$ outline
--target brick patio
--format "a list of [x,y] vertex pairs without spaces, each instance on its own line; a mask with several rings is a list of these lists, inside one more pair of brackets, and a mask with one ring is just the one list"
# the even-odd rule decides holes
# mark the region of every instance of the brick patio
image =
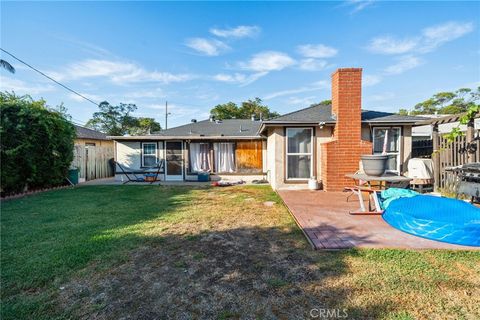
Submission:
[[353,247],[370,248],[392,248],[415,249],[466,249],[470,250],[478,248],[450,244],[426,239],[407,234],[392,227],[385,222],[381,216],[351,216],[348,212],[357,210],[359,206],[356,197],[352,196],[349,202],[346,201],[348,193],[301,190],[280,190],[280,195],[309,241],[315,249],[333,250]]

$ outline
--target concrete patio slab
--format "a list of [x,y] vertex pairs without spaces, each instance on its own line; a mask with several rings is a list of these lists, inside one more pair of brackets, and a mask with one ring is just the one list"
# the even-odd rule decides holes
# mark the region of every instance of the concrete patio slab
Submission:
[[280,190],[278,192],[299,226],[303,231],[309,241],[315,249],[332,250],[355,247],[364,248],[391,248],[414,249],[446,249],[479,250],[480,248],[450,244],[417,237],[403,232],[392,227],[384,221],[381,216],[358,216],[350,215],[348,211],[356,211],[359,206],[356,197],[351,197],[347,203],[348,193],[301,190]]

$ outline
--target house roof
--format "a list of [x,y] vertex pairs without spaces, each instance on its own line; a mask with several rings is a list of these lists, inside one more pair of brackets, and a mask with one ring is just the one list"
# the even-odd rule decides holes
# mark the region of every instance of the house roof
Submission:
[[205,120],[191,123],[161,131],[147,136],[132,136],[112,137],[113,139],[120,140],[127,140],[142,139],[146,140],[159,139],[203,139],[207,138],[212,139],[225,139],[229,138],[236,139],[260,138],[257,133],[261,123],[260,121],[255,121],[244,119],[225,119],[227,120],[215,121]]
[[376,111],[362,110],[362,122],[369,123],[415,123],[419,121],[425,120],[425,118],[416,116],[405,115],[401,115],[393,113],[384,112]]
[[[331,123],[335,123],[336,119],[332,113],[332,109],[331,105],[325,105],[317,104],[303,109],[288,113],[264,122],[265,124],[288,123],[316,123],[320,122]],[[424,120],[424,118],[416,116],[400,115],[392,113],[366,110],[362,110],[362,122],[369,123],[414,123],[418,121]]]
[[83,127],[82,126],[74,125],[76,133],[76,137],[80,139],[104,140],[109,140],[109,139],[106,134],[103,133],[98,131]]
[[317,104],[309,107],[292,112],[282,115],[263,122],[266,123],[272,123],[295,122],[316,122],[314,123],[323,122],[329,122],[334,123],[335,119],[332,115],[331,109],[331,105],[325,105]]
[[[283,124],[317,124],[321,122],[334,125],[336,120],[332,113],[331,105],[323,105],[317,104],[306,108],[282,115],[266,121],[255,121],[244,119],[229,119],[218,121],[205,120],[191,123],[144,136],[118,136],[109,138],[117,140],[143,140],[174,139],[235,139],[252,139],[259,138],[260,133],[263,131],[266,125]],[[406,116],[385,112],[362,110],[362,123],[391,124],[414,123],[424,119],[420,117],[410,116]]]

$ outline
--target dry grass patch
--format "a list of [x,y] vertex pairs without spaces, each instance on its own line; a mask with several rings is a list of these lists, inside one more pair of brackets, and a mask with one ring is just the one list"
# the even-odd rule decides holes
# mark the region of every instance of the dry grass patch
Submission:
[[[69,232],[69,223],[80,223],[86,235],[80,233],[67,238],[78,243],[72,250],[63,252],[63,259],[78,254],[89,253],[76,265],[52,264],[50,277],[40,276],[27,245],[27,239],[15,240],[13,236],[27,229],[19,230],[10,225],[17,219],[7,217],[4,232],[11,233],[6,237],[8,246],[2,240],[2,251],[15,258],[15,264],[26,263],[32,267],[20,274],[30,277],[28,284],[12,271],[2,275],[2,284],[7,284],[9,293],[3,294],[3,318],[28,318],[19,306],[28,306],[29,315],[47,318],[60,317],[94,319],[142,318],[211,319],[300,319],[311,318],[311,309],[325,309],[345,311],[351,319],[447,319],[474,319],[480,317],[480,253],[472,252],[386,250],[352,250],[336,252],[316,252],[311,249],[278,197],[269,187],[251,186],[208,189],[125,186],[79,188],[75,190],[52,192],[51,197],[65,208],[75,208],[73,213],[62,215],[63,224],[57,224],[56,237],[34,230],[44,228],[42,223],[30,223],[30,229],[44,240],[45,246]],[[22,203],[9,203],[6,208],[7,216],[20,212],[37,212],[36,217],[47,217],[52,208],[44,210],[45,199],[39,196]],[[72,206],[82,193],[109,204],[99,208]],[[47,309],[31,302],[33,298],[52,302]],[[51,252],[45,248],[38,259],[48,263]],[[65,243],[52,243],[60,249]],[[78,209],[83,213],[80,220]]]

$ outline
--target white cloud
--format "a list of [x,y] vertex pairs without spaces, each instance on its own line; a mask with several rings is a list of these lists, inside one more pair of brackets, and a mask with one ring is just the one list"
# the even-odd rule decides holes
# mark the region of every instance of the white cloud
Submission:
[[308,59],[304,59],[299,62],[299,68],[303,70],[310,71],[318,71],[323,70],[329,66],[327,61],[309,58]]
[[471,22],[466,23],[456,22],[448,22],[443,24],[430,27],[423,29],[420,35],[408,37],[400,39],[390,36],[384,36],[373,38],[366,48],[372,52],[382,54],[404,54],[414,52],[424,53],[432,51],[444,44],[459,38],[473,31],[474,27]]
[[239,73],[229,74],[222,73],[214,75],[213,79],[217,81],[229,83],[236,83],[240,85],[242,87],[250,84],[254,82],[260,78],[268,74],[268,72],[258,72],[248,75],[243,74]]
[[213,79],[217,81],[224,82],[228,82],[232,83],[237,82],[241,82],[245,80],[247,75],[239,73],[231,74],[220,73],[213,76]]
[[396,95],[392,92],[385,92],[387,93],[369,95],[368,98],[368,100],[377,102],[380,101],[390,100],[394,98],[395,98]]
[[387,74],[392,75],[404,73],[404,72],[415,68],[423,64],[423,60],[421,58],[414,56],[409,55],[407,56],[403,56],[397,59],[398,62],[395,64],[389,66],[383,71]]
[[367,48],[372,52],[376,53],[385,54],[402,54],[410,51],[416,47],[418,43],[418,39],[414,38],[396,39],[390,36],[381,36],[383,37],[378,37],[371,40]]
[[382,78],[381,76],[377,75],[364,75],[362,78],[362,86],[365,87],[373,86],[381,82]]
[[246,62],[242,62],[239,64],[242,69],[258,72],[263,73],[261,72],[279,71],[296,63],[296,61],[288,55],[284,53],[275,51],[265,51],[254,55],[250,60]]
[[215,39],[197,38],[191,38],[186,41],[185,45],[193,49],[199,53],[203,55],[210,56],[217,56],[226,51],[227,51],[231,48],[223,42]]
[[[107,100],[106,97],[101,97],[97,95],[84,93],[81,93],[83,96],[88,98],[99,103],[103,101]],[[75,101],[83,102],[85,101],[84,98],[72,93],[71,93],[67,96],[71,99]]]
[[310,96],[306,97],[291,97],[287,100],[289,104],[306,106],[306,105],[310,105],[316,102],[317,100],[316,96]]
[[48,84],[36,84],[28,83],[24,81],[3,76],[0,76],[0,86],[2,91],[12,91],[18,94],[38,94],[46,92],[55,91],[55,86]]
[[264,100],[268,100],[283,96],[297,94],[299,93],[315,91],[330,88],[330,83],[327,81],[321,80],[323,81],[319,81],[315,82],[308,86],[299,87],[299,88],[285,90],[274,92],[267,94],[263,97]]
[[149,99],[164,98],[168,96],[166,94],[162,89],[158,88],[154,88],[156,89],[146,90],[137,90],[130,92],[125,93],[124,97],[127,99],[132,99],[151,98]]
[[210,31],[213,35],[224,38],[238,38],[253,37],[257,35],[261,31],[260,27],[256,26],[246,26],[242,25],[234,28],[221,29],[217,28],[211,28]]
[[327,58],[335,56],[338,52],[338,50],[332,47],[327,46],[322,44],[307,44],[305,45],[301,45],[297,47],[297,51],[302,55],[308,58]]
[[349,13],[353,14],[359,12],[368,7],[374,4],[375,0],[348,0],[344,2],[344,5],[348,6],[352,8],[352,11]]
[[67,80],[100,77],[107,77],[113,82],[120,84],[138,82],[159,82],[163,83],[182,82],[195,78],[195,76],[191,74],[173,74],[168,72],[148,71],[140,66],[133,63],[119,61],[101,60],[90,59],[71,64],[60,72],[52,72],[48,73],[56,80]]
[[422,31],[422,34],[424,41],[421,51],[426,52],[433,50],[439,46],[447,42],[454,40],[463,36],[473,31],[474,28],[473,23],[461,23],[452,21],[443,24],[430,27],[427,28]]

